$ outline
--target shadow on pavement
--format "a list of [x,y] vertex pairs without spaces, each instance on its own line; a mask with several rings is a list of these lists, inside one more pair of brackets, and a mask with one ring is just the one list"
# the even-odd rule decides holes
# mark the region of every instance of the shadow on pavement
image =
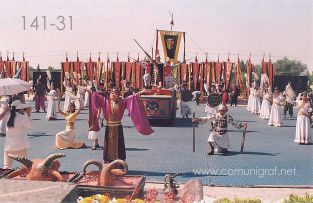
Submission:
[[275,156],[279,155],[279,153],[275,154],[271,153],[259,152],[250,152],[252,151],[245,152],[229,151],[228,152],[222,155],[223,156],[228,156],[243,155],[254,155],[269,156]]
[[126,148],[126,151],[147,151],[150,149],[138,148]]

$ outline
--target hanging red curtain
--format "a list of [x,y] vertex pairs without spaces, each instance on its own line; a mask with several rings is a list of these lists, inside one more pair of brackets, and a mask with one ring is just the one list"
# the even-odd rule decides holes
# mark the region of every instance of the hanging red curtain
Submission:
[[226,62],[226,71],[225,86],[226,90],[229,90],[230,86],[231,77],[233,68],[233,63],[231,63],[228,59],[228,62]]
[[216,77],[216,81],[219,85],[220,84],[222,73],[222,69],[223,63],[219,62],[216,62],[215,65]]
[[199,63],[197,62],[190,64],[192,65],[193,75],[193,81],[194,89],[193,89],[194,91],[197,90],[197,87],[199,75]]

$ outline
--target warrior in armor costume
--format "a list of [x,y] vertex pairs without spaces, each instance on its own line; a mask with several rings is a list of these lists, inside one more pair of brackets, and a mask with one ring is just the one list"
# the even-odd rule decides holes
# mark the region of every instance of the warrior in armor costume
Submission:
[[212,118],[204,117],[196,118],[192,121],[195,122],[206,123],[210,123],[213,127],[213,132],[210,133],[208,140],[209,149],[207,154],[209,155],[213,155],[214,153],[214,147],[218,147],[222,149],[225,153],[230,146],[229,141],[229,137],[227,133],[227,123],[228,121],[226,112],[227,112],[225,105],[221,104],[218,107],[218,113]]
[[[215,117],[215,116],[217,112],[217,107],[214,107],[209,104],[209,103],[208,101],[205,107],[205,112],[207,113],[207,117],[210,118]],[[208,88],[207,84],[204,84],[204,88],[207,93],[208,97],[211,94],[216,94],[217,92],[215,84],[213,84],[212,83],[211,88],[209,91]]]
[[181,114],[183,118],[188,118],[188,115],[191,114],[191,110],[189,104],[186,102],[188,102],[192,99],[192,95],[191,91],[187,89],[187,84],[185,83],[184,82],[180,88],[180,100]]
[[292,117],[293,119],[293,108],[295,101],[294,102],[296,95],[293,90],[290,83],[287,84],[289,85],[287,85],[284,93],[282,94],[285,96],[286,100],[284,107],[284,118],[286,118],[286,116],[287,110],[291,119]]

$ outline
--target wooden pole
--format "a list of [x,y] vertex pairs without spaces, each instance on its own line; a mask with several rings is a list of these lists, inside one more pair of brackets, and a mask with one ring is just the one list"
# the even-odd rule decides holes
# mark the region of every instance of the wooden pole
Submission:
[[243,133],[242,137],[241,148],[240,152],[242,153],[244,148],[245,141],[246,135],[247,123],[245,123],[243,129]]
[[[193,152],[195,152],[195,130],[196,124],[195,123],[191,124],[193,125]],[[193,112],[193,119],[195,119],[195,112]]]

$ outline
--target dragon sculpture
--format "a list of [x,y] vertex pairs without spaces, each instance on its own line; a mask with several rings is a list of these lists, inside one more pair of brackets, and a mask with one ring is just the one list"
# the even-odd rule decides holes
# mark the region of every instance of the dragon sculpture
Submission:
[[24,166],[18,170],[14,171],[7,176],[7,178],[12,178],[21,175],[22,177],[25,173],[26,174],[26,178],[27,180],[48,181],[58,181],[63,182],[64,180],[62,176],[59,172],[58,170],[60,166],[60,162],[56,159],[60,158],[65,157],[65,154],[60,153],[56,153],[50,155],[44,159],[38,159],[30,160],[24,157],[18,156],[19,155],[9,154],[8,156],[13,159],[23,164]]
[[[114,177],[117,176],[121,176],[125,175],[128,171],[128,166],[126,162],[122,160],[116,160],[108,164],[102,164],[101,162],[94,160],[90,160],[86,162],[83,167],[83,174],[86,174],[86,170],[88,166],[92,164],[97,166],[99,169],[98,182],[98,186],[114,186]],[[122,166],[123,168],[124,169],[120,169],[119,166]]]

